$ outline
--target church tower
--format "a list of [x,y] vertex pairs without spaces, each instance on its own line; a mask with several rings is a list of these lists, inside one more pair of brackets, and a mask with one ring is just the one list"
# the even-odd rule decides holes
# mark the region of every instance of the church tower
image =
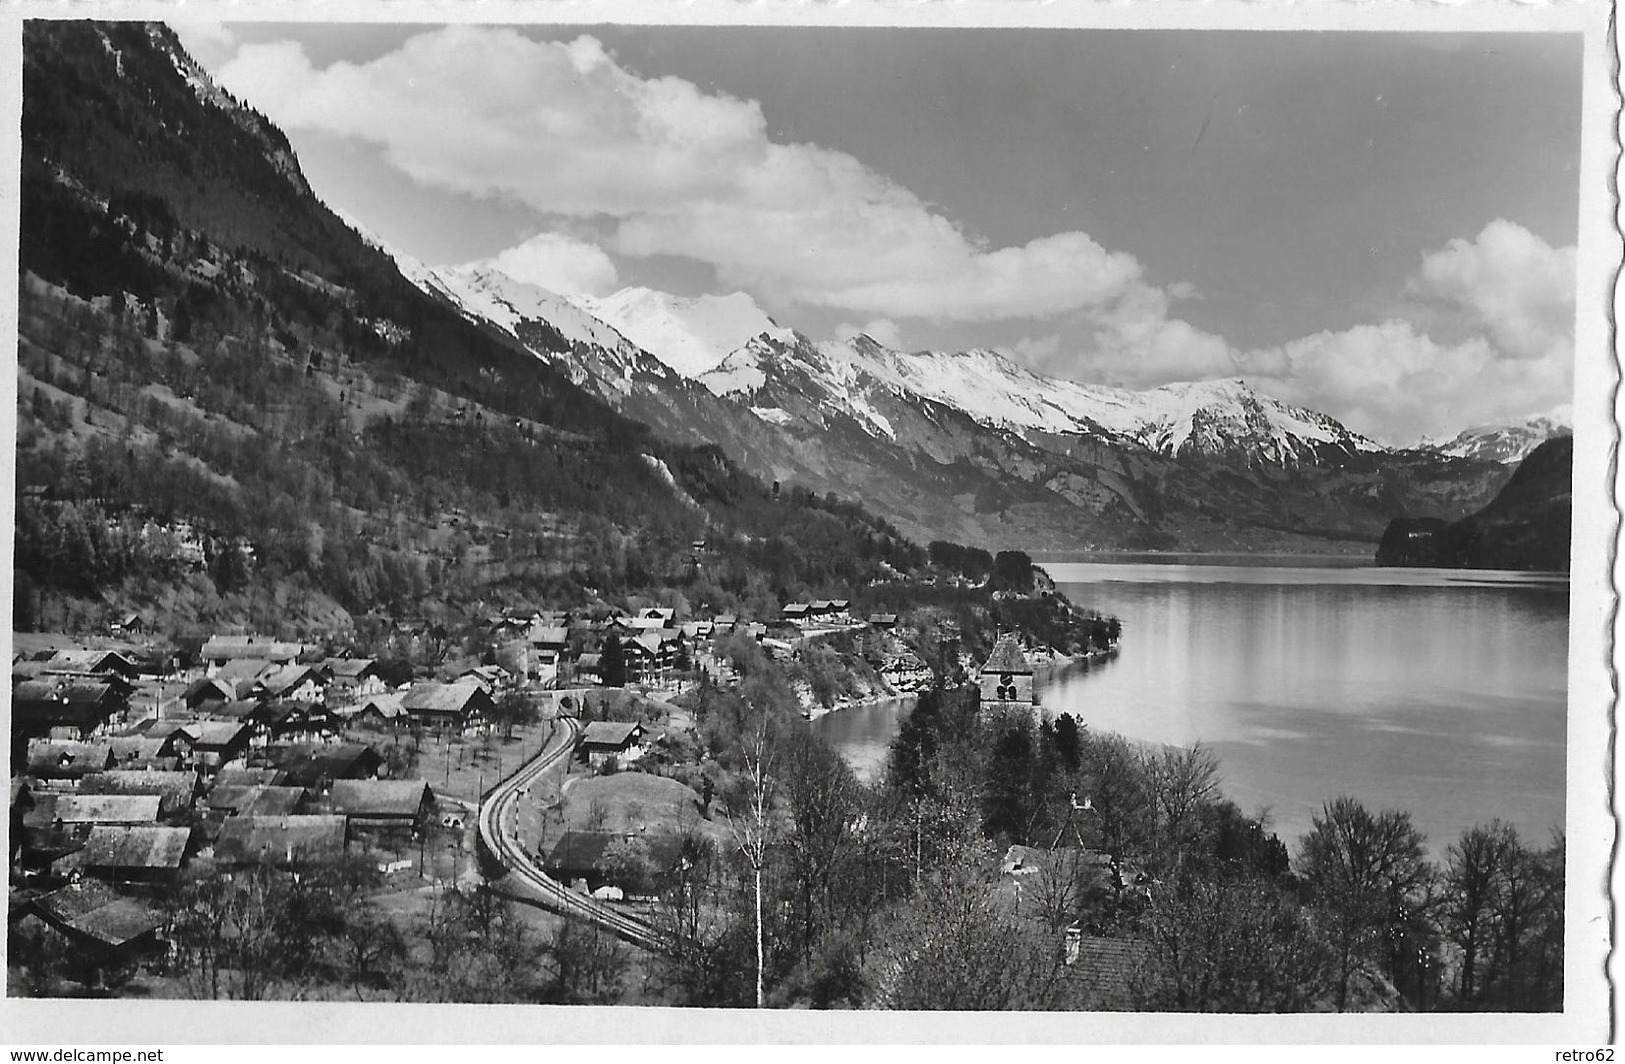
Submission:
[[993,651],[980,671],[980,685],[981,701],[984,708],[1003,708],[1007,706],[1024,706],[1030,708],[1037,704],[1034,688],[1034,670],[1026,658],[1019,643],[1013,636],[1005,635],[1000,637]]

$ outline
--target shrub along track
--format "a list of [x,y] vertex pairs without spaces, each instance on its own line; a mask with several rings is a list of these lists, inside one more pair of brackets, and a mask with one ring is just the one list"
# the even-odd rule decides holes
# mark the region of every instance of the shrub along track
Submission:
[[656,952],[670,952],[670,939],[645,922],[573,890],[541,872],[517,836],[517,804],[522,792],[547,770],[572,753],[582,726],[573,718],[561,717],[554,720],[552,734],[535,757],[520,767],[515,774],[495,785],[481,801],[478,820],[480,853],[490,889],[501,896],[576,919],[584,919],[630,943]]

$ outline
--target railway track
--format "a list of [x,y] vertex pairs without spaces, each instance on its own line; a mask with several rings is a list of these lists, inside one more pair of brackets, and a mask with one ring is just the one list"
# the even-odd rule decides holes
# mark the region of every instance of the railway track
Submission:
[[527,786],[572,752],[582,727],[575,719],[562,717],[555,720],[554,734],[540,752],[510,777],[496,785],[481,802],[478,817],[479,844],[486,855],[502,867],[505,874],[489,883],[490,889],[503,896],[569,917],[585,920],[634,945],[660,952],[669,952],[672,944],[665,935],[641,920],[573,890],[541,872],[517,836],[517,803]]

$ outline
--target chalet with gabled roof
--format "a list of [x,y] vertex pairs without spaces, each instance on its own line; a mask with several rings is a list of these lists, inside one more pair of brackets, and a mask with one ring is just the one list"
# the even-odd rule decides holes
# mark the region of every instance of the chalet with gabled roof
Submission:
[[495,707],[491,694],[475,682],[443,683],[424,682],[416,684],[406,692],[402,700],[402,707],[412,724],[442,730],[465,731],[487,723]]

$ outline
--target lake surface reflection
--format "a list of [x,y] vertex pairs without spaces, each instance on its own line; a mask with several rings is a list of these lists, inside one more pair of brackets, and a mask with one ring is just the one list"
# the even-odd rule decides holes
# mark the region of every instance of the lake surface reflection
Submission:
[[[1464,827],[1498,817],[1514,823],[1536,844],[1564,823],[1567,680],[1568,580],[1527,574],[1339,566],[1162,564],[1143,562],[1051,563],[1046,566],[1072,602],[1122,619],[1122,651],[1112,660],[1051,675],[1042,688],[1046,713],[1070,712],[1092,727],[1151,742],[1208,742],[1222,759],[1225,793],[1250,812],[1267,805],[1283,838],[1293,849],[1323,800],[1347,792],[1374,808],[1409,809],[1437,857]],[[868,707],[815,722],[865,775],[878,770],[898,718],[898,707]]]

